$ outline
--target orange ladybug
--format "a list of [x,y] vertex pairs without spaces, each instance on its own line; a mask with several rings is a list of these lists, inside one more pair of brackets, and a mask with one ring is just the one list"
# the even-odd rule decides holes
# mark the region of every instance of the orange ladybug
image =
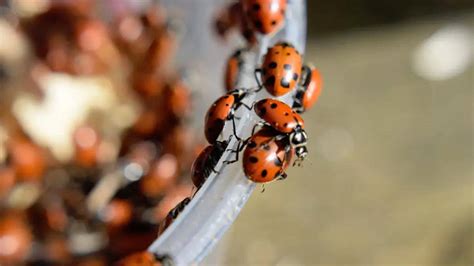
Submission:
[[166,217],[160,224],[159,229],[158,236],[162,234],[172,223],[175,219],[176,220],[179,215],[190,202],[192,198],[187,197],[179,203],[170,211]]
[[157,197],[161,195],[169,188],[174,184],[178,176],[179,172],[179,163],[175,155],[169,154],[165,154],[153,162],[147,175],[140,179],[140,186],[141,190],[146,196],[151,197]]
[[128,224],[132,220],[133,212],[133,206],[131,202],[127,200],[121,199],[115,199],[108,203],[108,204],[100,213],[100,219],[105,222],[109,229],[118,229]]
[[302,113],[310,109],[317,101],[322,91],[323,84],[321,74],[318,69],[304,66],[302,75],[301,84],[298,88],[295,96],[295,100],[293,105],[293,109],[298,113]]
[[194,185],[199,189],[204,183],[211,173],[212,172],[217,172],[213,169],[217,164],[221,156],[224,152],[228,144],[225,140],[224,142],[218,142],[205,148],[196,159],[192,165],[191,176]]
[[253,28],[259,32],[263,34],[268,34],[273,33],[283,25],[285,18],[285,14],[287,6],[287,0],[241,0],[243,10],[247,20],[249,20]]
[[8,194],[8,193],[14,186],[16,182],[15,171],[11,168],[13,167],[4,166],[0,166],[0,199]]
[[153,254],[149,252],[146,251],[142,252],[138,252],[130,255],[116,263],[115,262],[115,266],[160,266],[162,265],[157,259],[154,254]]
[[85,126],[79,128],[74,132],[73,139],[75,147],[75,161],[78,165],[86,168],[95,166],[98,161],[98,155],[101,142],[98,132],[94,128]]
[[9,156],[11,160],[12,165],[16,173],[16,176],[19,181],[39,181],[41,180],[46,169],[46,160],[45,155],[42,149],[32,142],[28,140],[21,138],[18,138],[11,140],[8,146]]
[[[262,68],[256,70],[256,74],[260,71],[262,78],[263,86],[272,96],[281,96],[286,94],[292,90],[297,85],[301,75],[302,65],[302,55],[290,44],[285,42],[281,42],[268,49],[267,53],[264,57]],[[259,83],[259,87],[262,88],[262,84],[260,84],[260,81],[257,77],[257,82]]]
[[233,124],[234,136],[238,138],[235,129],[235,124],[234,115],[236,111],[240,106],[244,106],[248,109],[252,109],[243,102],[244,97],[249,94],[247,91],[238,89],[230,92],[216,100],[210,108],[207,113],[205,119],[205,134],[206,138],[210,144],[215,144],[219,136],[224,128],[226,121],[231,120]]
[[287,169],[292,158],[293,152],[292,146],[288,144],[288,138],[283,138],[279,139],[280,133],[268,126],[265,126],[251,137],[244,151],[243,158],[243,164],[244,172],[248,179],[258,183],[265,183],[286,178],[285,170]]
[[244,61],[242,57],[246,50],[247,49],[239,49],[229,58],[226,65],[225,76],[225,87],[227,92],[234,90],[237,82],[238,76],[244,63]]
[[0,220],[0,265],[19,265],[27,255],[30,249],[32,242],[32,236],[30,230],[20,215],[14,214],[2,214]]
[[295,150],[297,158],[302,161],[307,155],[307,150],[306,145],[307,139],[307,135],[304,129],[304,122],[300,115],[293,110],[286,104],[280,101],[272,99],[264,99],[257,102],[254,106],[256,114],[277,131],[289,137],[289,143]]

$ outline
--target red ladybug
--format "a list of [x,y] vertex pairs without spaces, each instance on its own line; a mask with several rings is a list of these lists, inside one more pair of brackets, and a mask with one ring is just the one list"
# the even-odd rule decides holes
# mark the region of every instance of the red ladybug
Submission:
[[241,0],[241,1],[246,19],[249,20],[254,29],[263,34],[268,34],[273,33],[282,26],[285,19],[285,15],[287,4],[287,0]]
[[229,142],[223,141],[225,142],[218,142],[205,148],[195,160],[192,166],[191,175],[193,183],[198,189],[201,187],[212,172],[217,172],[213,169],[217,164],[221,156],[225,151]]
[[296,155],[302,162],[308,153],[306,147],[307,135],[304,129],[304,122],[300,115],[293,110],[286,104],[280,101],[272,99],[263,99],[256,103],[254,106],[256,114],[276,130],[289,137],[289,144],[295,149]]
[[143,252],[138,252],[130,255],[116,263],[115,262],[115,266],[160,266],[162,265],[159,261],[155,256],[155,255],[149,252],[145,251]]
[[321,75],[317,68],[304,66],[302,75],[301,84],[299,87],[295,96],[295,101],[293,105],[293,109],[298,113],[302,113],[310,109],[317,101],[322,91],[323,84]]
[[246,49],[239,49],[228,59],[225,72],[225,87],[227,92],[234,90],[237,82],[238,76],[242,68],[244,62],[243,57],[244,52],[245,53]]
[[[281,42],[268,49],[268,51],[264,58],[262,68],[256,70],[256,75],[259,71],[262,76],[263,87],[273,96],[281,96],[291,91],[297,85],[301,75],[302,63],[302,55],[290,44],[285,42]],[[257,82],[261,82],[260,81],[257,77]],[[261,83],[258,87],[262,88]]]
[[171,225],[174,220],[176,220],[179,215],[190,202],[192,200],[188,197],[187,197],[175,206],[168,214],[164,220],[160,223],[158,235],[160,235]]
[[241,20],[242,12],[240,3],[236,2],[232,3],[219,13],[215,20],[215,29],[217,34],[221,37],[225,37],[230,30],[235,27],[239,24]]
[[248,96],[248,92],[244,90],[234,90],[221,97],[215,101],[208,111],[205,118],[205,136],[209,143],[214,144],[217,140],[223,129],[226,121],[231,120],[233,124],[234,135],[238,138],[235,131],[235,125],[234,116],[235,112],[240,106],[244,106],[248,109],[252,108],[248,106],[242,101],[247,94]]
[[274,129],[268,126],[265,126],[251,137],[244,151],[243,160],[243,165],[244,171],[248,179],[258,183],[265,183],[286,178],[285,171],[288,167],[292,158],[294,151],[288,142],[288,138],[281,138],[282,135]]

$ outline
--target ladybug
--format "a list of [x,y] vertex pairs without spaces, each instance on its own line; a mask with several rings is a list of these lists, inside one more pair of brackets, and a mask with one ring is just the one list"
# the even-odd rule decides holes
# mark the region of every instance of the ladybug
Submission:
[[211,173],[212,172],[217,172],[213,169],[217,164],[220,158],[225,151],[228,145],[227,141],[222,142],[216,142],[212,145],[207,146],[199,155],[194,162],[192,166],[191,175],[193,183],[198,189],[202,186]]
[[294,150],[288,142],[288,138],[281,138],[282,134],[269,126],[265,126],[261,129],[250,138],[244,151],[243,158],[243,164],[244,172],[248,179],[254,182],[261,183],[265,183],[277,180],[281,180],[286,178],[285,170],[287,169],[293,156]]
[[226,91],[229,92],[235,89],[235,88],[239,74],[240,73],[244,63],[243,56],[245,52],[248,49],[239,49],[229,58],[226,65],[225,76],[225,81],[224,79]]
[[240,23],[242,12],[240,3],[236,2],[232,3],[219,13],[215,20],[214,24],[216,32],[220,37],[225,37],[230,30],[235,27]]
[[256,78],[261,90],[262,87],[256,73],[260,72],[264,88],[273,96],[281,96],[286,94],[292,90],[297,85],[301,75],[302,67],[302,55],[290,44],[285,42],[281,42],[268,49],[267,53],[264,57],[262,68],[255,71]]
[[187,197],[179,203],[171,210],[169,212],[165,219],[160,223],[159,229],[158,236],[162,234],[172,223],[175,219],[176,220],[180,213],[182,213],[185,207],[190,203],[191,199]]
[[73,135],[73,139],[75,148],[75,163],[82,167],[89,168],[94,166],[98,163],[99,157],[98,155],[101,143],[100,137],[98,133],[94,128],[87,126],[77,128]]
[[144,251],[145,252],[140,252],[134,253],[130,255],[116,263],[115,262],[115,266],[160,266],[162,265],[156,256],[150,252]]
[[289,137],[289,143],[294,149],[299,160],[303,161],[308,152],[306,147],[307,135],[304,129],[304,122],[300,115],[293,110],[286,104],[280,101],[272,99],[264,99],[257,102],[254,106],[256,114],[277,131]]
[[144,177],[140,179],[140,188],[144,195],[151,198],[160,196],[166,192],[175,182],[178,177],[179,171],[179,163],[177,158],[172,154],[168,153],[163,155],[162,155],[152,163],[148,172]]
[[249,20],[253,28],[259,32],[263,34],[268,34],[276,32],[276,30],[280,28],[284,22],[287,4],[287,0],[241,0],[241,2],[246,19]]
[[8,213],[2,215],[0,218],[0,265],[20,265],[24,260],[30,251],[33,237],[30,229],[21,214]]
[[302,71],[302,75],[301,84],[298,88],[295,96],[295,100],[293,106],[294,110],[299,113],[303,113],[311,108],[317,101],[322,91],[323,84],[321,75],[318,69],[312,67],[304,66]]
[[227,120],[231,120],[233,124],[234,135],[238,138],[235,129],[235,123],[234,116],[236,111],[240,106],[244,106],[251,111],[251,107],[248,106],[242,101],[248,93],[246,90],[237,89],[230,92],[216,100],[210,108],[207,113],[205,117],[205,136],[209,143],[212,144],[216,143],[217,139],[222,132],[224,127]]

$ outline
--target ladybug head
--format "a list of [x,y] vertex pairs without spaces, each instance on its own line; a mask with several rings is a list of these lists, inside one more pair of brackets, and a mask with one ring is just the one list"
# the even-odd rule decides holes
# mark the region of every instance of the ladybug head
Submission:
[[307,155],[308,154],[308,150],[307,150],[306,146],[300,146],[302,147],[298,147],[295,149],[295,153],[299,161],[300,160],[304,160],[304,159]]
[[294,148],[305,146],[307,142],[307,135],[304,129],[301,129],[299,126],[298,129],[294,131],[294,132],[290,134],[290,143]]

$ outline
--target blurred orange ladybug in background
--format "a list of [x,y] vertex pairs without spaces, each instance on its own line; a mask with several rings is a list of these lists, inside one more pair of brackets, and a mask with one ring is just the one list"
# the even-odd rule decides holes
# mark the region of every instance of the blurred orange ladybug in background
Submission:
[[283,22],[284,23],[287,4],[287,0],[240,0],[243,6],[244,14],[254,29],[263,34],[269,34],[273,33],[282,26]]

